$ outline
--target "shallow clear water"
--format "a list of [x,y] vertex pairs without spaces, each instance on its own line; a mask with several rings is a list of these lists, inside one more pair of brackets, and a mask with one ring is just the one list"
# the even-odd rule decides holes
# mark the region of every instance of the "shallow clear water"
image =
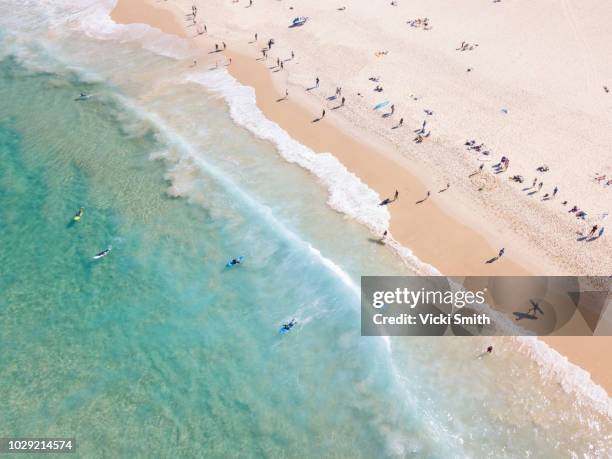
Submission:
[[[495,359],[475,359],[486,342],[472,340],[360,338],[358,278],[363,274],[410,274],[408,269],[394,254],[372,241],[367,229],[326,206],[327,192],[306,171],[281,159],[273,146],[233,123],[224,101],[217,94],[184,77],[185,61],[145,50],[135,41],[97,40],[58,24],[50,34],[25,34],[24,25],[38,32],[55,17],[49,6],[41,3],[1,20],[0,105],[0,383],[0,432],[16,436],[76,436],[81,456],[278,457],[570,457],[575,454],[604,458],[610,450],[612,428],[608,417],[580,403],[541,374],[539,366],[517,351],[514,341],[498,341]],[[295,316],[299,323],[290,334],[278,335],[278,327]],[[239,254],[247,258],[243,266],[225,269],[225,261]],[[90,257],[112,243],[110,256],[94,262]],[[80,205],[86,210],[79,223],[69,221]],[[74,101],[81,91],[94,95],[87,101]],[[221,75],[216,84],[236,84]]]

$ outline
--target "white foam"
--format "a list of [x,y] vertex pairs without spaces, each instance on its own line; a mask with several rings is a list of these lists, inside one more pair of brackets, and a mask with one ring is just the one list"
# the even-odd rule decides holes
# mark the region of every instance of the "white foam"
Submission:
[[[203,74],[189,74],[188,78],[223,96],[230,107],[230,113],[235,122],[245,127],[256,136],[270,141],[275,144],[283,158],[299,165],[316,175],[329,191],[328,205],[370,228],[374,233],[379,234],[388,227],[389,217],[387,209],[376,206],[381,198],[357,177],[351,173],[331,154],[316,154],[290,137],[282,128],[265,117],[257,107],[254,90],[240,84],[223,70]],[[189,57],[193,50],[191,43],[176,37],[164,34],[144,24],[122,25],[114,23],[109,16],[116,0],[90,0],[72,1],[52,0],[20,1],[20,7],[40,11],[41,21],[54,26],[65,24],[70,29],[82,31],[91,38],[137,43],[147,50],[169,57],[180,59]],[[588,372],[577,366],[543,342],[533,337],[517,337],[517,341],[523,350],[540,365],[542,377],[551,377],[558,381],[565,392],[573,393],[584,403],[612,418],[612,401],[603,388],[593,383]],[[274,217],[268,208],[258,209],[289,237],[300,241],[306,245],[310,253],[317,258],[354,292],[358,292],[358,288],[347,273],[317,250],[300,239]],[[158,128],[175,143],[181,144],[182,150],[197,160],[201,166],[218,179],[228,181],[227,177],[194,152],[184,139],[179,139],[159,120],[140,112],[142,116],[155,122]],[[418,273],[431,275],[440,274],[435,268],[422,262],[409,250],[390,238],[387,243]],[[227,189],[240,193],[251,205],[262,206],[232,183]],[[383,343],[390,357],[393,353],[391,339],[383,336]],[[8,6],[3,10],[13,7],[15,3],[0,0],[0,6]],[[397,370],[391,359],[392,369]],[[30,22],[23,25],[33,27]]]
[[[282,157],[289,162],[297,164],[312,173],[328,190],[328,206],[346,215],[369,228],[377,236],[389,228],[390,215],[388,209],[377,204],[381,201],[380,196],[345,167],[336,157],[329,153],[316,153],[294,139],[276,123],[266,118],[256,104],[255,89],[241,84],[223,69],[212,72],[193,72],[186,75],[186,80],[200,84],[214,93],[221,95],[228,105],[232,119],[239,125],[244,127],[257,137],[272,142]],[[439,271],[418,259],[411,250],[401,245],[389,236],[387,243],[417,274],[440,275]]]
[[292,138],[277,124],[267,119],[256,105],[256,96],[253,88],[242,85],[224,70],[213,72],[187,74],[187,80],[201,84],[216,93],[221,94],[228,104],[232,119],[258,137],[273,143],[283,158],[290,162],[297,164],[314,174],[330,191],[328,203],[331,207],[355,219],[377,232],[381,232],[388,228],[390,216],[386,208],[377,206],[380,196],[364,184],[360,179],[350,172],[330,153],[317,154]]
[[102,40],[115,40],[121,42],[137,42],[140,46],[157,54],[178,59],[190,58],[196,51],[195,45],[189,41],[173,35],[162,33],[158,30],[146,24],[119,24],[112,21],[110,14],[116,3],[116,0],[28,0],[19,2],[0,1],[0,5],[7,5],[3,10],[8,11],[16,8],[27,9],[27,15],[15,15],[12,19],[14,25],[18,25],[17,30],[27,31],[33,28],[38,34],[41,29],[49,29],[56,33],[61,34],[70,31],[78,31],[91,38]]
[[[212,178],[222,184],[227,193],[234,194],[243,202],[255,210],[273,227],[286,238],[304,249],[316,259],[346,286],[350,291],[356,295],[358,302],[360,297],[360,288],[351,278],[348,273],[330,259],[322,255],[320,251],[304,240],[275,216],[269,207],[256,200],[238,184],[233,181],[230,177],[214,165],[206,160],[203,155],[196,151],[188,141],[173,129],[157,115],[144,110],[122,95],[116,94],[117,99],[121,101],[122,105],[133,112],[141,119],[149,121],[156,128],[162,141],[171,146],[173,150],[159,151],[151,153],[150,158],[160,159],[164,158],[169,159],[178,153],[179,159],[187,159],[203,170]],[[180,195],[182,190],[175,190]]]
[[[317,154],[290,137],[288,133],[275,123],[267,119],[256,105],[255,93],[253,89],[242,85],[224,70],[214,72],[189,74],[186,79],[203,85],[208,89],[219,94],[226,100],[233,120],[260,138],[270,141],[275,144],[282,157],[305,168],[315,175],[329,191],[328,204],[333,208],[353,218],[366,226],[375,234],[379,234],[388,227],[389,215],[387,209],[379,207],[380,197],[357,177],[351,173],[334,157],[330,153]],[[574,394],[597,411],[612,416],[612,402],[605,390],[592,381],[588,372],[573,364],[545,343],[535,337],[518,337],[519,342],[528,353],[540,366],[543,376],[552,376],[559,381],[564,391]],[[409,266],[419,274],[428,275],[442,275],[436,268],[423,262],[409,249],[389,237],[387,244],[396,251]],[[504,330],[511,330],[518,333],[525,332],[500,315],[497,320]],[[392,354],[391,340],[387,337],[383,337],[383,343],[388,353]],[[397,371],[391,360],[392,367]]]
[[[316,176],[328,191],[328,205],[369,228],[376,236],[389,228],[390,215],[387,208],[379,206],[380,196],[346,168],[336,157],[329,153],[317,154],[291,137],[277,124],[266,118],[256,105],[256,96],[253,88],[242,85],[224,70],[213,72],[200,72],[187,75],[187,80],[198,83],[223,97],[229,106],[232,119],[258,137],[273,143],[283,158],[304,168]],[[60,34],[65,29],[79,31],[94,39],[133,42],[154,53],[177,59],[191,58],[196,50],[190,41],[164,33],[145,24],[117,24],[109,17],[117,0],[41,0],[37,2],[28,2],[29,14],[35,12],[40,22],[52,27]],[[410,249],[401,245],[389,235],[386,242],[417,275],[441,275],[438,270],[418,259]],[[78,69],[81,74],[86,69]]]
[[558,382],[566,393],[574,394],[579,402],[588,406],[612,419],[612,398],[608,396],[605,389],[593,382],[590,373],[578,366],[572,363],[564,356],[536,337],[514,337],[521,349],[535,361],[540,368],[540,373],[543,378],[550,378]]

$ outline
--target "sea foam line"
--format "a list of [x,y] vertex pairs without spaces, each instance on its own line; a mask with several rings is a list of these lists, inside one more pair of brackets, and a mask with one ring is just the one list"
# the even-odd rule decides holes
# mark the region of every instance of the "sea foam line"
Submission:
[[[110,18],[110,12],[115,5],[115,0],[86,0],[76,4],[72,2],[68,3],[55,0],[39,0],[25,2],[30,10],[41,7],[47,12],[53,9],[52,20],[55,24],[65,24],[74,29],[80,30],[92,38],[123,41],[136,41],[146,49],[169,57],[184,58],[191,50],[183,39],[176,37],[170,37],[146,25],[123,25],[114,23]],[[596,409],[612,417],[612,402],[603,389],[592,381],[588,372],[570,362],[543,342],[535,338],[518,337],[518,342],[522,344],[528,353],[542,368],[543,376],[551,373],[559,380],[564,391],[578,394]],[[389,245],[412,264],[418,263],[423,264],[410,250],[391,240]],[[334,266],[334,271],[343,273],[342,281],[351,284],[351,290],[357,291],[358,287],[343,270],[330,260],[324,259],[329,262],[328,267]],[[392,348],[390,339],[386,336],[383,340],[390,356]],[[254,112],[258,110],[255,103],[254,91],[249,98]],[[425,274],[440,274],[434,267],[427,265],[430,271]],[[260,111],[257,115],[267,121]]]
[[608,396],[605,389],[593,381],[589,372],[571,362],[564,356],[555,350],[546,343],[536,337],[519,336],[514,338],[527,355],[539,365],[542,378],[551,378],[559,382],[563,390],[567,393],[572,393],[576,395],[578,401],[607,416],[612,420],[612,398]]
[[[215,72],[187,74],[186,80],[201,84],[211,91],[221,95],[228,105],[232,119],[258,137],[272,142],[284,158],[305,168],[318,177],[322,184],[328,188],[330,195],[328,203],[334,209],[344,213],[365,225],[376,234],[388,227],[389,215],[387,210],[383,215],[370,210],[378,208],[379,196],[357,177],[346,169],[338,160],[329,153],[317,154],[292,138],[277,124],[267,119],[256,105],[255,90],[242,85],[224,70],[221,69]],[[516,338],[520,344],[541,368],[543,377],[552,374],[565,392],[575,394],[579,400],[597,411],[605,414],[612,418],[612,400],[603,388],[594,382],[587,371],[573,364],[547,344],[536,337],[524,337],[520,336]],[[409,249],[390,238],[387,243],[419,275],[442,275],[436,268],[423,262]],[[391,340],[387,337],[382,337],[389,356],[393,354]],[[334,159],[317,163],[316,156],[322,156]],[[512,324],[505,323],[506,327],[515,330]],[[344,187],[354,194],[348,194],[341,189]],[[352,181],[351,187],[344,184]],[[391,366],[397,371],[391,359]]]
[[[389,228],[390,216],[388,209],[378,205],[381,197],[358,177],[350,171],[331,153],[317,153],[294,139],[276,123],[266,118],[257,105],[255,90],[251,87],[242,85],[223,68],[213,72],[191,72],[184,77],[187,81],[200,84],[213,93],[220,95],[228,105],[231,118],[258,138],[271,142],[283,158],[289,162],[297,164],[312,173],[328,191],[328,205],[335,210],[344,214],[370,229],[373,234],[378,235]],[[390,237],[386,242],[416,274],[437,275],[441,274],[436,268],[422,261],[409,249],[403,246]]]

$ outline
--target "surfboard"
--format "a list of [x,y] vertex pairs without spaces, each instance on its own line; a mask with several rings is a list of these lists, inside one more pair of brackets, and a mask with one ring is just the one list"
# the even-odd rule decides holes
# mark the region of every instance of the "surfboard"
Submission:
[[389,104],[389,101],[384,101],[375,105],[373,109],[376,110],[377,110],[386,106]]
[[[225,266],[227,267],[231,267],[236,266],[236,264],[232,264],[233,259],[230,260],[229,259]],[[241,264],[244,260],[244,256],[239,256],[234,259],[237,259]]]

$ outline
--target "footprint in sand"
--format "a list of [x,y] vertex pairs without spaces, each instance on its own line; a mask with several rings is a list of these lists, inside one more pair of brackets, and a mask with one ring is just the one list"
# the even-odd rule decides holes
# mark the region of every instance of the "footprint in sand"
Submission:
[[495,179],[492,175],[488,174],[484,174],[480,173],[469,178],[473,186],[479,191],[490,191],[497,188],[497,183]]

